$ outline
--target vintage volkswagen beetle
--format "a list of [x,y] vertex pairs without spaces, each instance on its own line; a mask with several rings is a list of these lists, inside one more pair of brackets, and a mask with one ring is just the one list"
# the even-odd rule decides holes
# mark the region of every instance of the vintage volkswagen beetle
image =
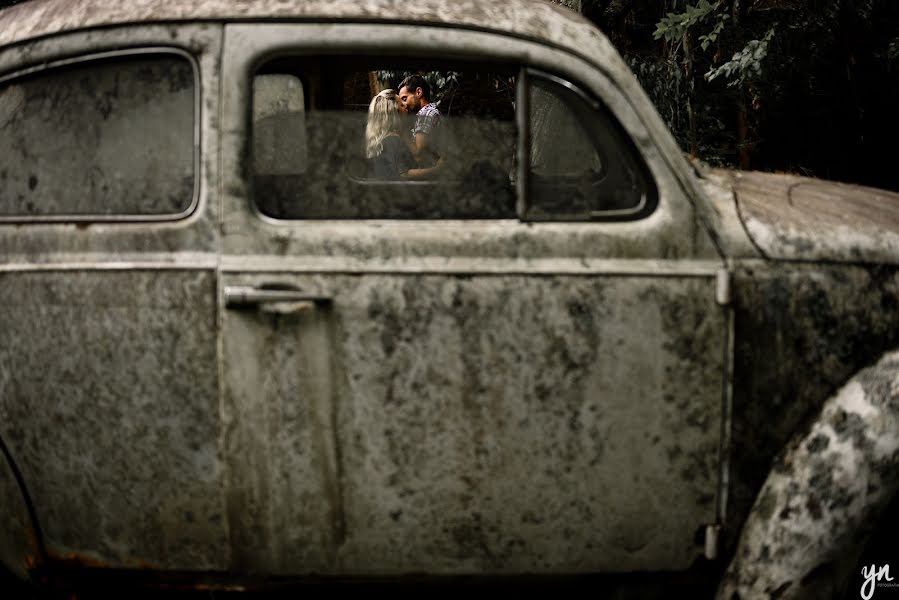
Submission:
[[[34,0],[0,12],[0,513],[0,560],[18,576],[51,583],[83,575],[127,572],[236,588],[272,578],[641,574],[641,584],[691,573],[717,586],[720,597],[822,597],[837,590],[896,489],[897,417],[897,322],[899,197],[891,193],[785,175],[697,171],[689,165],[620,57],[597,28],[565,9],[541,2],[325,1]],[[455,167],[446,177],[422,181],[372,179],[360,150],[371,93],[413,71],[431,73]]]

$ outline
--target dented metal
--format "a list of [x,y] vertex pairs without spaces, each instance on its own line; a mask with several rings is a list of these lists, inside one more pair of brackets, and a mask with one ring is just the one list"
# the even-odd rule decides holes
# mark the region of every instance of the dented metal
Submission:
[[[191,55],[198,66],[196,209],[171,223],[0,223],[0,435],[20,474],[0,460],[0,561],[19,574],[38,573],[43,559],[65,571],[151,571],[220,588],[267,576],[511,575],[688,571],[713,579],[730,563],[720,596],[809,595],[827,589],[820,566],[848,557],[895,492],[895,354],[858,373],[899,343],[899,263],[894,194],[791,177],[690,169],[639,86],[602,34],[576,15],[540,2],[223,2],[33,0],[0,13],[0,78],[40,65],[126,48],[169,48]],[[658,192],[657,206],[644,218],[620,222],[525,223],[505,213],[477,220],[285,219],[266,211],[252,172],[252,73],[270,57],[323,52],[386,55],[433,53],[546,72],[608,108],[638,152]],[[359,201],[344,188],[322,186],[343,207]],[[516,181],[526,181],[528,153],[519,151]],[[523,208],[526,189],[505,184]],[[518,141],[527,140],[527,120],[521,117]]]

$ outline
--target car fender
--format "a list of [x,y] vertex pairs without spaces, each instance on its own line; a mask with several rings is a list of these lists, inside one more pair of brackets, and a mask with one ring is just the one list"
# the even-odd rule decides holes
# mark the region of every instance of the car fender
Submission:
[[831,597],[839,593],[846,577],[855,565],[866,540],[899,488],[899,350],[885,354],[876,364],[859,372],[826,401],[810,427],[791,441],[777,459],[754,503],[743,529],[734,555],[719,586],[717,598],[723,600],[759,598],[816,598]]

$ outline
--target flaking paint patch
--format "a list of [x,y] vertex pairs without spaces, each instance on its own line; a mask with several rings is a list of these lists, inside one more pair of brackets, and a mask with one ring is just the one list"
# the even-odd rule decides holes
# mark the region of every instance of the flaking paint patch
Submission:
[[[730,476],[731,486],[727,508],[727,526],[723,531],[725,553],[731,554],[744,521],[770,469],[782,469],[784,464],[774,459],[796,433],[820,412],[823,400],[834,394],[852,375],[899,343],[899,311],[892,309],[899,294],[899,281],[895,267],[865,267],[842,265],[764,263],[749,263],[736,269],[734,276],[735,331],[734,388]],[[883,422],[875,427],[888,427]]]
[[[230,362],[263,377],[264,385],[240,384],[266,406],[314,403],[318,395],[330,394],[340,457],[345,537],[331,557],[327,529],[316,511],[326,510],[329,501],[296,504],[295,494],[311,497],[328,486],[326,478],[289,457],[295,451],[311,462],[322,460],[316,445],[306,443],[311,422],[290,424],[302,445],[293,449],[279,437],[253,437],[243,456],[275,465],[289,463],[309,474],[296,483],[270,478],[261,499],[271,508],[241,513],[243,531],[258,527],[271,533],[266,545],[281,549],[279,569],[297,574],[316,564],[318,573],[395,575],[407,573],[537,573],[584,572],[686,562],[701,550],[692,543],[697,526],[713,517],[717,464],[718,427],[699,424],[719,422],[722,319],[714,306],[713,280],[375,274],[294,276],[289,283],[301,289],[334,298],[332,307],[310,316],[276,323],[248,315],[227,315],[242,324],[227,335],[245,344],[227,343]],[[294,364],[321,350],[311,341],[322,322],[331,322],[329,384],[287,387],[295,378],[290,361],[266,359],[295,346]],[[683,318],[695,326],[691,345],[668,344]],[[270,530],[265,512],[299,511],[297,519]],[[253,423],[257,412],[248,405],[243,428],[284,428],[285,422]],[[657,356],[649,373],[623,356]],[[668,489],[664,503],[649,490]]]
[[896,460],[899,449],[899,351],[886,355],[876,364],[857,375],[828,400],[808,431],[794,440],[767,479],[746,523],[736,552],[718,592],[718,599],[767,597],[775,591],[783,598],[814,598],[829,597],[838,591],[865,538],[864,533],[870,532],[899,487]]

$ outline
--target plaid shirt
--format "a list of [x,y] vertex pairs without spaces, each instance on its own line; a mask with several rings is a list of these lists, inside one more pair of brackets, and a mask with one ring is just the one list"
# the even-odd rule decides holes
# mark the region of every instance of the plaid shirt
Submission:
[[412,130],[413,140],[419,132],[430,135],[435,127],[440,123],[441,113],[434,103],[429,103],[417,112],[414,126]]

